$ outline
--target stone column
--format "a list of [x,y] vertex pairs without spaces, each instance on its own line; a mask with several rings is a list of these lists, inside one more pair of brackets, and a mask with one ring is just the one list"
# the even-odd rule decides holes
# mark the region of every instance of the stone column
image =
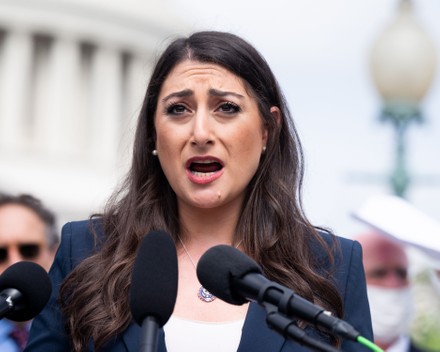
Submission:
[[122,115],[121,138],[120,149],[118,155],[118,165],[120,165],[122,169],[127,170],[131,163],[133,139],[139,115],[145,94],[150,72],[150,67],[147,63],[147,60],[140,56],[130,55],[126,63],[124,82],[124,89],[122,93],[123,100],[122,109]]
[[90,129],[89,142],[90,153],[93,159],[108,165],[115,163],[120,140],[120,129],[122,79],[122,54],[117,50],[112,48],[102,47],[97,47],[92,60],[90,84],[91,110],[88,125]]
[[63,154],[70,155],[80,153],[84,148],[84,139],[82,135],[87,127],[84,121],[85,117],[81,69],[81,52],[79,43],[73,39],[60,37],[53,40],[47,60],[40,65],[35,87],[35,91],[37,104],[35,112],[36,125],[35,138],[36,145],[44,151],[53,154]]
[[10,151],[25,148],[28,129],[31,122],[28,117],[29,112],[29,92],[31,80],[32,56],[32,37],[26,32],[14,31],[6,32],[0,54],[0,148],[8,148]]

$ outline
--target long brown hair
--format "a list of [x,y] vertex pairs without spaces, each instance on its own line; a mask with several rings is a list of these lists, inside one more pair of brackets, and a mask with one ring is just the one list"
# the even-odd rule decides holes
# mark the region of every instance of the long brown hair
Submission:
[[[66,329],[70,335],[73,351],[82,351],[92,340],[97,349],[126,329],[132,320],[128,302],[131,272],[138,246],[145,234],[154,229],[163,229],[176,238],[179,228],[176,197],[163,173],[157,158],[151,155],[155,145],[154,118],[159,94],[163,83],[170,71],[179,63],[186,59],[217,64],[241,77],[258,103],[260,115],[269,132],[267,148],[261,159],[259,167],[249,186],[235,234],[235,241],[241,240],[245,252],[260,263],[267,277],[291,288],[304,297],[314,301],[341,316],[342,312],[341,298],[311,247],[312,242],[319,245],[329,263],[333,263],[332,248],[309,222],[302,210],[301,199],[301,186],[303,178],[303,155],[301,145],[287,106],[276,79],[263,57],[246,41],[230,33],[210,31],[196,32],[187,38],[179,38],[172,42],[160,57],[152,74],[140,114],[136,131],[131,169],[124,183],[110,199],[100,220],[106,237],[100,250],[80,263],[70,274],[62,285],[60,294],[62,310],[66,318]],[[281,110],[281,121],[275,121],[269,110],[273,105]]]

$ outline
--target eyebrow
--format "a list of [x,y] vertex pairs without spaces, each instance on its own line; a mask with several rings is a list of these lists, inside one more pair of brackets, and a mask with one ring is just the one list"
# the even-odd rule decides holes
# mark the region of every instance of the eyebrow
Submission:
[[[194,94],[193,90],[187,89],[184,90],[176,92],[174,92],[168,95],[162,99],[162,102],[166,102],[168,100],[176,97],[179,98],[192,96]],[[210,89],[208,92],[210,96],[224,97],[230,95],[234,96],[240,99],[244,99],[244,96],[240,94],[228,91],[223,91],[216,89]]]
[[209,94],[213,96],[217,96],[222,97],[230,95],[234,96],[240,99],[243,99],[244,97],[243,95],[236,93],[228,91],[222,91],[215,89],[210,89],[209,92]]
[[187,97],[193,95],[193,91],[189,89],[186,89],[184,90],[172,93],[168,95],[162,99],[162,102],[165,102],[170,99],[176,97],[180,98],[183,97]]

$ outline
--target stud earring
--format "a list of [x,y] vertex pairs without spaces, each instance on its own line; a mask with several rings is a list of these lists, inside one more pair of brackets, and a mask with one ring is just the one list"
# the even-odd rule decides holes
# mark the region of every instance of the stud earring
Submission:
[[263,155],[266,151],[266,146],[263,146],[262,151]]
[[157,156],[158,154],[157,150],[155,148],[152,152],[153,157],[154,156]]

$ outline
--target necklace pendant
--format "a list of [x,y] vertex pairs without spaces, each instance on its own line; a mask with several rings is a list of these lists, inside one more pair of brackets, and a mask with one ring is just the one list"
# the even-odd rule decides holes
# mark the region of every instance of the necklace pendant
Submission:
[[199,299],[204,302],[209,303],[215,300],[216,298],[216,296],[215,296],[202,286],[199,289],[197,294]]

